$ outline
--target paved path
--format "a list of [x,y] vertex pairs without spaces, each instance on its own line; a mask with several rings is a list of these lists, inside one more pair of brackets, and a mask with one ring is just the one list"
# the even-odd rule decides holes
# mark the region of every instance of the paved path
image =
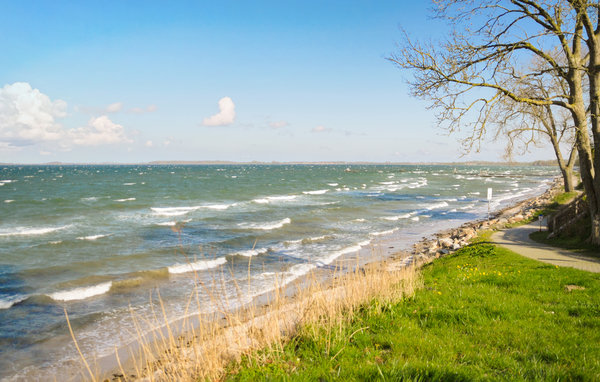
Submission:
[[581,255],[567,250],[554,247],[535,242],[529,238],[529,234],[535,231],[539,230],[539,223],[535,222],[530,224],[497,232],[492,235],[492,241],[521,255],[529,258],[559,266],[565,266],[596,273],[600,273],[600,259],[596,259]]

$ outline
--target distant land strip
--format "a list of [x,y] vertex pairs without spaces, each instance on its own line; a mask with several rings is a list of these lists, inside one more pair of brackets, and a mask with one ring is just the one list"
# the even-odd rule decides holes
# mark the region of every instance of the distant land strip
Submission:
[[498,166],[557,166],[556,160],[540,160],[529,162],[505,162],[483,161],[447,162],[380,162],[358,161],[295,161],[287,162],[273,161],[269,162],[257,161],[246,162],[224,161],[160,161],[123,163],[113,162],[84,163],[72,162],[57,162],[35,163],[0,163],[3,166],[65,166],[88,165],[154,165],[464,165],[475,166],[479,165]]

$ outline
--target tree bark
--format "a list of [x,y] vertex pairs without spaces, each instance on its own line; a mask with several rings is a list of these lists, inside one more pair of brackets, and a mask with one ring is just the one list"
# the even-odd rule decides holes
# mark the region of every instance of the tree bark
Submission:
[[563,178],[565,192],[573,192],[575,189],[573,174],[573,172],[572,168],[569,168],[565,167],[565,168],[561,170]]

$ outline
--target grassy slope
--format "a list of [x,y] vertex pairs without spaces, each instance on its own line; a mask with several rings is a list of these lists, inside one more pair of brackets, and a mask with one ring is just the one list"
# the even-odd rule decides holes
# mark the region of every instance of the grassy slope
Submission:
[[[556,247],[572,250],[573,252],[592,257],[600,257],[600,248],[590,244],[587,241],[591,233],[591,225],[588,219],[577,222],[569,234],[554,238],[548,239],[549,232],[545,231],[532,233],[530,236],[531,239],[540,243],[547,244]],[[563,193],[556,196],[551,204],[537,214],[549,215],[555,212],[563,205],[571,201],[578,195],[575,191],[568,193]]]
[[[241,363],[231,365],[226,378],[234,380],[280,379],[291,380],[399,380],[474,380],[487,379],[600,380],[600,275],[542,264],[519,256],[507,250],[482,242],[462,249],[425,267],[423,271],[423,287],[410,299],[390,304],[382,304],[375,300],[365,306],[350,322],[331,332],[314,328],[304,328],[281,350],[266,350],[243,358]],[[578,285],[586,289],[568,292],[564,285]]]

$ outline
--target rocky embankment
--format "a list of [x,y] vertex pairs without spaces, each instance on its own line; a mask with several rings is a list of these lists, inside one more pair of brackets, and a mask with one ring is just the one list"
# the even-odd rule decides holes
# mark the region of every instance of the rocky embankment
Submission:
[[504,228],[508,225],[520,222],[531,218],[536,212],[552,202],[553,198],[562,191],[562,181],[558,177],[546,192],[536,197],[520,202],[515,205],[496,212],[489,219],[469,222],[464,224],[460,227],[439,232],[432,237],[428,238],[424,238],[413,246],[413,250],[411,254],[404,262],[406,264],[412,264],[421,265],[453,252],[468,244],[471,239],[477,236],[479,231],[486,230],[496,230]]

